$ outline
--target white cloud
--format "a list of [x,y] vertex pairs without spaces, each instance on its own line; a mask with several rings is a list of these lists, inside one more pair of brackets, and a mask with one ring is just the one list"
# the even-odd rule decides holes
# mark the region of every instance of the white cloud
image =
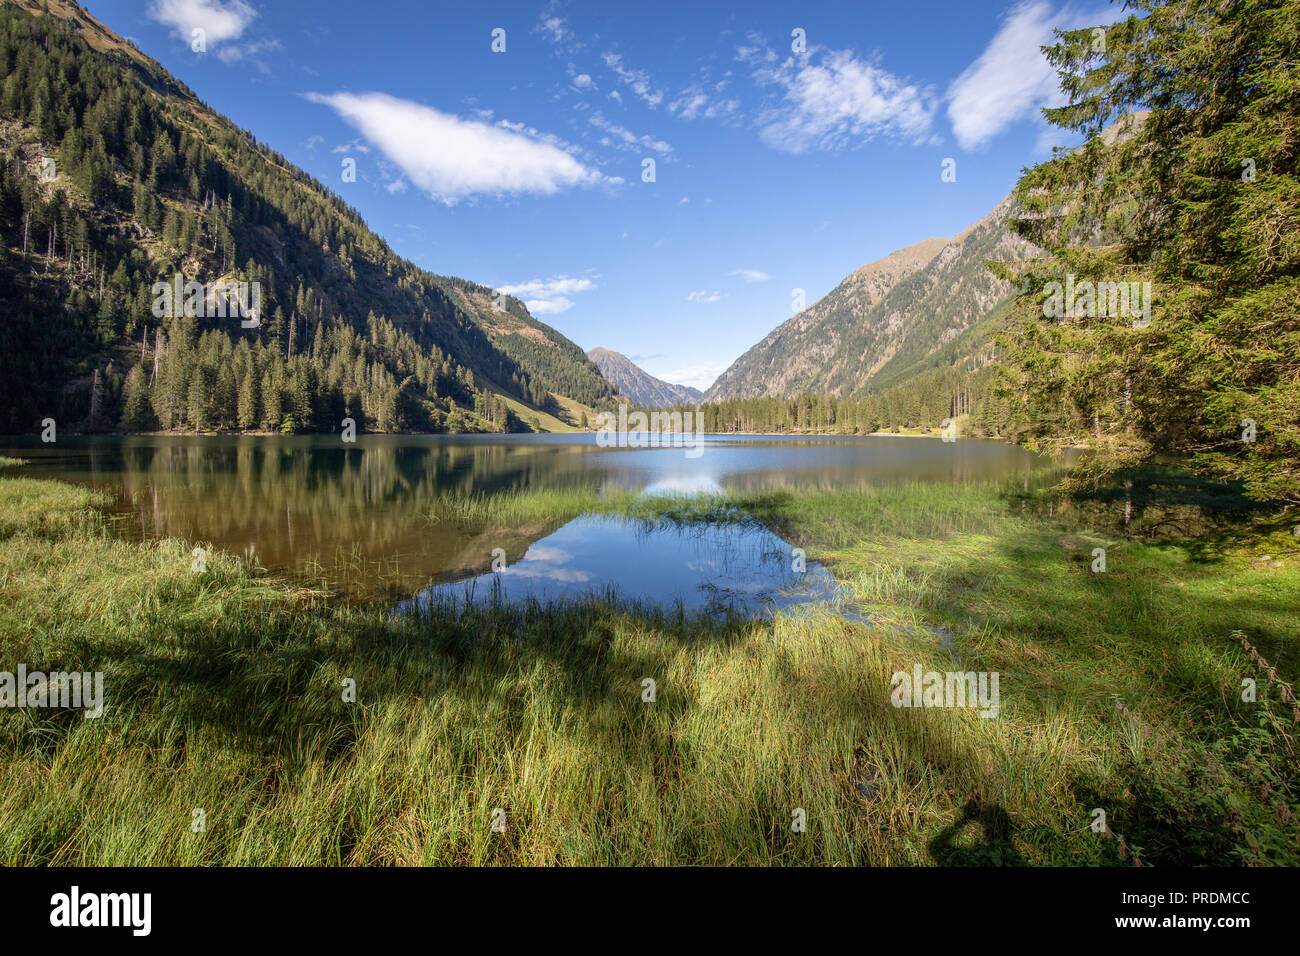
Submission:
[[722,364],[700,364],[683,367],[666,372],[656,376],[671,383],[693,387],[705,392],[720,374],[728,368],[730,363]]
[[803,56],[780,60],[769,48],[743,47],[737,50],[737,58],[751,66],[756,83],[782,91],[781,101],[764,108],[759,115],[760,137],[772,147],[798,155],[812,149],[836,150],[857,140],[868,140],[881,133],[918,140],[931,128],[934,110],[932,98],[926,90],[892,74],[873,63],[856,58],[851,51],[825,51],[816,47]]
[[686,297],[687,301],[699,303],[713,303],[718,301],[725,296],[718,291],[699,290],[690,292]]
[[584,93],[598,89],[591,75],[585,72],[580,72],[573,62],[567,62],[566,71],[570,79],[570,88],[579,93]]
[[657,107],[664,100],[664,93],[653,88],[651,77],[646,71],[629,68],[624,64],[621,54],[606,52],[601,59],[612,72],[652,109]]
[[522,299],[529,312],[535,315],[555,315],[571,309],[574,303],[568,296],[598,288],[591,279],[556,276],[548,279],[535,279],[519,284],[500,286],[497,291]]
[[530,313],[536,316],[558,314],[568,310],[574,305],[573,300],[563,297],[550,300],[525,300],[524,304]]
[[236,45],[259,13],[244,0],[151,0],[147,10],[148,16],[156,22],[170,27],[178,38],[188,44],[194,40],[194,30],[202,30],[205,43],[223,61],[232,62],[256,55],[278,47],[278,42],[271,39],[257,40],[240,45]]
[[204,30],[207,42],[218,43],[238,39],[258,13],[243,0],[165,0],[151,0],[148,10],[150,18],[164,25],[172,27],[179,38],[190,42],[194,28]]
[[307,94],[308,99],[331,107],[412,181],[419,188],[448,205],[479,194],[500,195],[523,193],[550,195],[566,187],[622,183],[619,177],[607,177],[577,161],[561,141],[524,125],[500,121],[494,125],[447,114],[415,102],[376,92],[364,93]]
[[772,276],[760,270],[745,268],[738,268],[726,274],[729,276],[739,276],[747,283],[756,283],[769,281]]
[[1064,103],[1057,76],[1039,48],[1054,42],[1053,27],[1074,28],[1107,21],[1103,12],[1087,16],[1065,9],[1054,12],[1046,0],[1026,0],[1007,12],[998,31],[981,54],[951,85],[947,94],[949,119],[959,146],[969,150],[982,146],[1017,120],[1040,115],[1039,108]]
[[572,294],[595,289],[596,285],[590,279],[559,276],[544,280],[536,279],[522,284],[502,286],[498,289],[508,295],[520,296],[549,297],[564,294]]

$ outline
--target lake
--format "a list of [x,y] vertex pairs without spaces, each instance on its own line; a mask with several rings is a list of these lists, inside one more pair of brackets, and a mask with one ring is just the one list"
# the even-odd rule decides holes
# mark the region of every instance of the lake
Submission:
[[923,482],[1035,482],[1052,468],[1051,461],[998,441],[879,437],[706,436],[701,455],[689,458],[681,448],[605,448],[591,434],[568,435],[420,436],[363,435],[347,445],[334,436],[236,437],[141,436],[65,438],[47,445],[34,438],[0,439],[1,453],[31,461],[6,473],[66,481],[110,492],[119,533],[135,539],[177,536],[245,556],[270,569],[327,581],[351,599],[386,598],[397,603],[435,599],[554,598],[614,590],[623,596],[707,611],[729,608],[758,614],[803,603],[836,605],[840,595],[831,575],[811,561],[799,569],[791,546],[754,520],[700,527],[584,514],[561,525],[534,519],[486,534],[456,522],[429,520],[432,508],[444,495],[588,489],[649,494],[817,489]]

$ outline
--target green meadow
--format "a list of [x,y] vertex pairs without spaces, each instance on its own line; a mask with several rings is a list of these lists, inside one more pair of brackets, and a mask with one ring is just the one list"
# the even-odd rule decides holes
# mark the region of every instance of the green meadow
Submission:
[[[399,617],[381,604],[358,604],[217,551],[196,574],[188,541],[129,542],[116,534],[101,495],[63,483],[0,477],[0,629],[5,667],[104,672],[105,714],[97,720],[60,708],[0,711],[0,862],[9,865],[870,864],[1143,865],[1300,863],[1294,687],[1300,672],[1300,538],[1248,506],[1219,520],[1203,502],[1235,495],[1175,474],[1136,481],[1148,504],[1127,528],[1113,519],[1128,491],[1073,500],[996,485],[931,485],[648,499],[577,491],[445,496],[427,517],[484,528],[603,512],[642,522],[759,520],[833,571],[869,624],[816,609],[765,621],[693,619],[680,610],[624,605],[602,596],[561,606],[437,606]],[[891,675],[922,669],[1000,673],[1000,713],[989,720],[973,709],[892,706]],[[1245,678],[1256,681],[1255,701],[1242,700]],[[643,701],[643,679],[655,681],[655,701]]]

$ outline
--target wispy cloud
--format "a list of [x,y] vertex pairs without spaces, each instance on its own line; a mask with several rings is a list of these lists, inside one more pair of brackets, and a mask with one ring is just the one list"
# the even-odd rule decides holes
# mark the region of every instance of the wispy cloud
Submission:
[[540,14],[538,22],[532,27],[532,32],[540,36],[563,53],[572,54],[582,49],[586,45],[578,39],[560,12],[562,5],[558,0],[550,0]]
[[682,120],[707,119],[725,120],[734,117],[740,108],[741,101],[728,93],[734,75],[729,69],[720,78],[714,79],[712,67],[707,63],[699,66],[694,77],[667,105],[667,110],[677,118]]
[[575,278],[561,275],[545,279],[535,279],[519,284],[501,286],[498,291],[520,298],[531,313],[535,315],[555,315],[571,309],[574,303],[568,296],[592,290],[598,287],[592,280],[585,278]]
[[726,274],[729,276],[736,276],[740,277],[747,283],[756,283],[769,281],[772,276],[760,270],[745,268],[738,268]]
[[365,142],[358,138],[354,138],[348,142],[339,145],[332,148],[331,152],[337,154],[348,154],[356,152],[368,155],[372,150]]
[[607,52],[602,55],[602,61],[615,75],[653,110],[664,101],[665,96],[663,92],[654,88],[650,75],[644,70],[630,68],[624,63],[621,53]]
[[567,187],[622,183],[620,178],[606,176],[580,163],[561,141],[524,125],[499,121],[493,125],[444,113],[422,104],[371,91],[367,93],[306,94],[308,100],[330,106],[422,190],[448,205],[476,195],[552,194]]
[[600,140],[603,145],[626,151],[653,151],[664,157],[673,153],[673,147],[665,141],[650,136],[646,134],[638,135],[622,126],[607,119],[598,108],[588,116],[588,123],[607,134]]
[[983,52],[951,85],[947,94],[947,111],[957,142],[966,150],[979,148],[1016,121],[1037,115],[1040,108],[1064,102],[1057,75],[1039,48],[1053,42],[1053,27],[1072,28],[1106,22],[1104,14],[1098,12],[1089,16],[1067,8],[1055,10],[1044,0],[1026,0],[1013,8],[1005,15],[1000,27]]
[[715,97],[699,85],[690,85],[681,91],[667,106],[668,111],[679,119],[690,120],[698,118],[717,119],[734,115],[739,109],[740,103],[739,99]]
[[757,85],[778,91],[781,99],[762,108],[758,120],[762,140],[775,148],[798,155],[813,149],[833,151],[883,134],[915,140],[924,137],[931,128],[935,107],[929,92],[846,50],[830,51],[814,47],[805,54],[782,59],[764,45],[738,48],[737,59],[749,65]]
[[686,297],[687,301],[699,303],[713,303],[718,301],[725,296],[719,291],[698,290],[690,292]]

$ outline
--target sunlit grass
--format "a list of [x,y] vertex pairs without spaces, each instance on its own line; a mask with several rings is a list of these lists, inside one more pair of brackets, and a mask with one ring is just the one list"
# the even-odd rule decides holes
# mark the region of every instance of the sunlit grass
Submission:
[[[828,564],[871,614],[871,627],[820,612],[712,623],[669,611],[592,599],[563,606],[437,606],[394,618],[387,608],[348,605],[217,552],[194,574],[189,542],[126,543],[105,532],[96,494],[57,483],[0,479],[0,668],[104,670],[106,713],[96,721],[62,710],[0,710],[0,862],[74,864],[722,864],[1133,863],[1300,863],[1291,712],[1240,642],[1243,636],[1294,685],[1300,567],[1237,555],[1203,565],[1182,544],[1145,545],[1024,515],[999,486],[905,486],[682,499],[578,491],[448,498],[439,505],[440,521],[546,523],[593,510],[645,521],[762,520]],[[998,670],[1002,715],[986,721],[974,711],[891,707],[890,675],[919,663],[929,670]],[[1093,808],[1105,808],[1112,835],[1090,831]],[[1242,677],[1258,679],[1260,703],[1241,701]],[[1093,547],[1107,548],[1107,572],[1090,572]],[[791,831],[794,810],[806,811],[808,832]],[[207,832],[192,833],[193,810],[205,811]],[[655,681],[656,701],[642,701],[644,679]],[[505,810],[505,832],[491,830],[496,809]]]

